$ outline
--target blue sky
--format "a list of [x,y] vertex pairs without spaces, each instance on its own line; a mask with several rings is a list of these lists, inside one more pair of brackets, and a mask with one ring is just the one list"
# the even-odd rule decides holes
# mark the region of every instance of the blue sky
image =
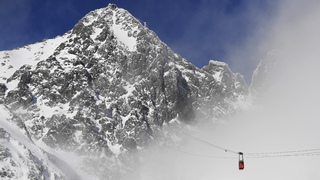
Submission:
[[252,52],[258,51],[256,45],[260,42],[261,29],[266,29],[268,24],[275,16],[277,8],[277,3],[264,0],[174,0],[163,0],[159,1],[153,0],[44,0],[0,0],[0,50],[7,50],[41,41],[46,38],[52,38],[58,35],[62,35],[69,30],[84,16],[91,11],[100,8],[105,7],[110,3],[115,3],[119,7],[126,9],[137,18],[147,22],[147,26],[157,34],[163,42],[164,42],[176,52],[198,67],[201,68],[208,63],[210,59],[221,61],[228,63],[233,72],[238,72],[244,75],[247,81],[250,82],[252,73],[261,57],[252,55]]

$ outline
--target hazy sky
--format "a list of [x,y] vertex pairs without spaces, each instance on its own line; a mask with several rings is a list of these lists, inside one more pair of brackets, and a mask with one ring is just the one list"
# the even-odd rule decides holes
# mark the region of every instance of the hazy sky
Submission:
[[[319,109],[320,95],[320,73],[319,69],[320,65],[320,1],[316,0],[301,1],[297,0],[281,1],[276,19],[269,23],[268,33],[260,38],[257,48],[262,49],[275,48],[278,53],[277,65],[275,69],[268,69],[270,75],[266,87],[256,101],[233,116],[228,117],[228,120],[213,128],[209,128],[205,125],[198,129],[194,128],[192,135],[205,141],[236,152],[244,152],[245,168],[242,172],[238,170],[238,154],[229,153],[184,135],[185,143],[180,146],[179,151],[163,150],[154,151],[152,158],[143,165],[141,176],[145,179],[176,179],[191,180],[195,179],[208,180],[216,179],[223,180],[235,179],[240,180],[282,180],[286,179],[295,180],[320,180],[320,174],[320,113]],[[252,157],[249,153],[267,153],[269,152],[282,152],[280,153],[270,153],[271,157]],[[291,151],[307,150],[308,154],[297,153],[293,155]],[[312,149],[318,149],[316,153],[309,151]]]
[[260,31],[268,29],[268,24],[276,17],[277,11],[278,3],[264,0],[196,0],[163,0],[159,1],[153,0],[57,0],[53,1],[45,0],[0,0],[0,50],[6,50],[41,41],[46,38],[52,38],[58,35],[62,35],[69,30],[84,16],[91,11],[100,8],[105,7],[110,3],[114,3],[127,10],[136,17],[143,21],[147,21],[147,26],[157,34],[161,40],[168,44],[173,50],[200,68],[208,64],[209,60],[215,60],[227,62],[234,72],[239,72],[244,75],[247,81],[250,81],[252,72],[262,57],[260,53],[257,56],[252,53],[259,51],[257,45],[260,41],[259,37],[264,36],[265,31]]

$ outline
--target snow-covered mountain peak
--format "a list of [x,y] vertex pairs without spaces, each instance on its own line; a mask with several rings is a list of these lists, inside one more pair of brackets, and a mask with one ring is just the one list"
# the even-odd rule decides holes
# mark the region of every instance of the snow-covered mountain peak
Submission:
[[281,51],[277,50],[272,50],[267,53],[267,54],[263,59],[262,58],[253,73],[252,80],[250,87],[250,90],[253,95],[256,96],[260,95],[268,90],[270,86],[270,80],[272,79],[272,75],[276,74],[276,71],[281,71],[280,60],[283,55]]
[[[134,17],[127,11],[121,8],[115,7],[117,6],[113,4],[109,4],[108,7],[95,10],[91,12],[79,21],[76,27],[84,25],[86,27],[87,27],[90,34],[91,39],[95,40],[97,38],[101,38],[106,31],[111,31],[119,43],[121,43],[130,51],[135,51],[137,44],[137,37],[141,30],[145,29],[144,28],[138,19]],[[77,31],[77,28],[74,28],[74,31]]]
[[127,11],[110,4],[108,7],[92,11],[78,22],[73,29],[59,37],[10,51],[0,51],[1,68],[0,95],[0,104],[11,112],[13,119],[10,123],[17,124],[24,129],[29,139],[41,148],[73,152],[79,155],[91,155],[98,154],[108,163],[103,163],[104,169],[110,169],[110,171],[99,172],[111,178],[112,174],[111,170],[119,169],[119,164],[123,165],[132,152],[145,147],[151,142],[157,140],[157,136],[169,123],[171,127],[174,122],[192,123],[198,121],[215,122],[218,118],[222,118],[237,111],[238,107],[233,105],[248,94],[247,87],[242,76],[232,73],[227,64],[215,61],[210,61],[209,65],[199,69],[182,57],[174,52],[152,31],[143,25]]

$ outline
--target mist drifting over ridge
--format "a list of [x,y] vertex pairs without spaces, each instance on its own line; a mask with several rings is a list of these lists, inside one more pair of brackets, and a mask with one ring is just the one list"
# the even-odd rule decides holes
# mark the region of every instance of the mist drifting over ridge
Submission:
[[[154,161],[147,161],[155,168],[145,170],[141,174],[150,179],[200,179],[204,180],[211,179],[276,179],[292,179],[297,180],[306,179],[311,180],[320,179],[320,174],[318,170],[320,167],[319,156],[313,154],[282,157],[246,158],[246,153],[277,152],[310,149],[316,149],[320,148],[319,132],[320,122],[319,118],[320,86],[319,77],[320,53],[319,49],[320,45],[320,1],[281,1],[278,7],[277,15],[268,23],[269,27],[260,30],[257,34],[263,34],[263,38],[248,42],[245,46],[249,46],[258,44],[262,54],[258,52],[241,52],[245,53],[251,53],[257,57],[265,57],[261,59],[266,62],[268,57],[276,64],[271,64],[268,70],[268,76],[263,83],[265,87],[250,107],[232,117],[228,121],[213,129],[203,131],[203,129],[194,130],[193,135],[208,142],[237,151],[245,152],[245,171],[239,171],[237,165],[237,156],[232,155],[198,142],[187,136],[183,136],[187,142],[178,149],[184,152],[161,150],[155,154],[162,156]],[[158,172],[163,167],[169,170],[165,173]],[[268,49],[270,53],[269,57],[265,53]],[[148,172],[156,172],[148,176]],[[209,157],[198,157],[204,155]]]

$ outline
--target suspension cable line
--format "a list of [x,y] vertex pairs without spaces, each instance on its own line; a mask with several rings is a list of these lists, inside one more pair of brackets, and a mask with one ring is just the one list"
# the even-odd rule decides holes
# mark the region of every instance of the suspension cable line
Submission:
[[296,156],[294,157],[301,156],[319,156],[320,154],[320,149],[307,149],[305,150],[289,151],[275,152],[257,153],[247,153],[248,158],[267,158],[284,157],[289,157]]
[[175,148],[168,146],[165,147],[167,148],[174,151],[184,154],[194,156],[206,158],[210,158],[221,159],[236,159],[236,157],[229,157],[225,156],[227,157],[219,156],[214,156],[199,154],[189,152],[185,151]]
[[203,143],[214,147],[225,151],[226,152],[234,153],[235,154],[239,154],[239,152],[238,152],[224,148],[220,146],[213,144],[198,138],[189,134],[185,132],[181,132],[184,134],[198,141]]
[[[320,149],[305,149],[303,150],[286,151],[270,152],[250,153],[246,153],[247,158],[251,159],[258,158],[272,158],[289,157],[296,156],[294,157],[303,156],[320,156]],[[208,142],[182,131],[182,133],[200,142],[218,149],[225,150],[223,151],[228,152],[239,155],[239,170],[243,170],[244,168],[244,153],[242,152],[238,152],[224,148],[222,147]],[[170,149],[180,153],[189,155],[194,156],[208,158],[230,159],[234,159],[236,157],[229,157],[213,156],[198,154],[188,152],[168,146],[166,147]]]
[[[288,154],[284,154],[284,152],[279,152],[279,154],[263,154],[253,153],[247,154],[247,158],[250,159],[255,159],[272,158],[291,157],[296,157],[315,156],[320,156],[320,151],[317,151],[313,152],[308,152],[298,153]],[[175,148],[168,146],[165,147],[176,152],[192,156],[207,158],[222,159],[236,159],[236,157],[220,156],[213,156],[201,154],[188,152],[180,149]],[[252,155],[255,154],[254,156]]]
[[[253,153],[255,152],[246,153],[242,153],[246,155],[246,157],[251,159],[254,158],[272,158],[283,157],[302,156],[320,156],[320,149],[305,149],[301,150],[284,151],[270,152],[261,152]],[[234,154],[238,154],[243,152],[238,152],[228,149],[222,147],[203,140],[187,133],[182,131],[182,133],[202,143],[213,147],[219,149],[226,151],[224,152],[229,152]],[[206,157],[212,157],[217,158],[217,157],[191,153],[180,151],[182,150],[173,149],[182,153],[199,156]]]
[[316,152],[318,151],[320,154],[320,149],[305,149],[303,150],[286,151],[272,152],[268,152],[252,153],[245,153],[248,155],[261,155],[276,154],[284,154],[297,153]]

